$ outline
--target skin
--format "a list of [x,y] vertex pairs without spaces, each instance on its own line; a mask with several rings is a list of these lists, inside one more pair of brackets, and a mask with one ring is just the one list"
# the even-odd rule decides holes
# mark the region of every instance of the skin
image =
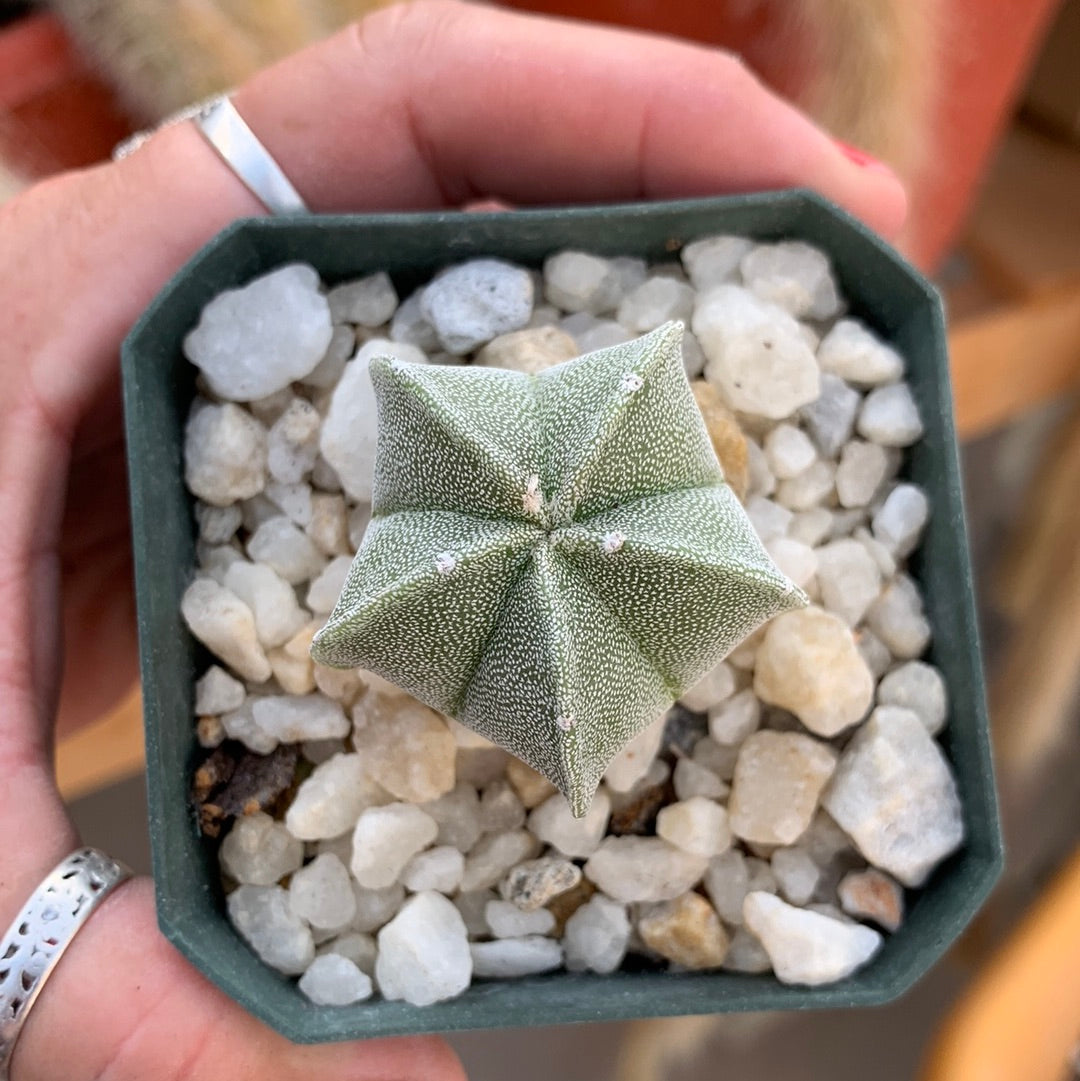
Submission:
[[[892,238],[907,210],[903,189],[886,168],[858,163],[727,54],[667,40],[530,17],[444,0],[425,0],[385,10],[257,75],[234,95],[237,107],[315,211],[416,209],[495,198],[512,204],[661,198],[797,186],[813,187]],[[79,842],[52,779],[51,754],[58,712],[62,731],[96,717],[128,688],[135,676],[135,649],[118,392],[118,347],[126,331],[173,271],[228,222],[263,209],[190,125],[165,130],[127,160],[49,179],[0,208],[0,292],[5,317],[0,349],[0,702],[0,821],[8,841],[0,867],[0,927],[6,927],[44,874]],[[157,932],[148,880],[119,887],[75,939],[30,1015],[14,1056],[13,1081],[131,1081],[322,1077],[328,1081],[455,1080],[465,1076],[450,1049],[439,1039],[398,1039],[316,1047],[295,1047],[251,1018],[191,969]]]

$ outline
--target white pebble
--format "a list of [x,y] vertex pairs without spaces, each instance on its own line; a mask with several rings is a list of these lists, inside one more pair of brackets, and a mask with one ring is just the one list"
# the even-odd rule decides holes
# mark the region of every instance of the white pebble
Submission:
[[586,863],[585,874],[599,889],[614,899],[625,903],[670,900],[688,891],[699,881],[709,863],[706,858],[691,855],[656,837],[611,836],[606,838]]
[[738,848],[730,848],[711,860],[703,876],[705,890],[718,914],[724,922],[738,927],[742,922],[742,908],[744,899],[751,888],[747,857]]
[[801,846],[780,847],[771,854],[770,865],[781,892],[790,903],[797,905],[803,905],[810,901],[821,877],[821,872],[807,851]]
[[223,545],[231,541],[242,522],[242,511],[239,505],[231,503],[225,506],[214,506],[204,503],[200,500],[195,505],[195,515],[199,528],[200,539],[211,545]]
[[795,320],[781,308],[759,299],[746,290],[734,285],[721,285],[698,297],[692,321],[692,329],[707,357],[706,379],[719,389],[727,405],[734,410],[773,419],[783,419],[817,398],[820,390],[818,365]]
[[540,846],[528,831],[521,829],[487,834],[472,848],[465,862],[461,885],[462,891],[469,892],[494,887],[512,867],[538,854]]
[[381,993],[388,1000],[403,1000],[414,1006],[424,1006],[455,997],[468,987],[473,969],[465,925],[459,912],[452,902],[436,892],[424,892],[414,895],[379,933],[376,978]]
[[252,497],[263,489],[266,479],[267,457],[267,432],[262,424],[237,405],[226,403],[221,405],[203,404],[194,407],[185,428],[184,460],[185,464],[185,481],[191,492],[208,504],[221,507]]
[[405,867],[401,877],[402,884],[411,892],[435,891],[445,894],[453,894],[461,884],[465,863],[465,857],[459,850],[447,845],[441,845],[419,853],[413,857]]
[[777,488],[776,497],[779,503],[793,511],[801,511],[828,502],[834,491],[835,474],[836,468],[833,462],[819,459],[810,465],[804,472],[793,478],[781,481]]
[[421,305],[424,289],[420,288],[412,293],[397,309],[391,322],[390,338],[393,342],[412,346],[426,353],[430,353],[440,348],[439,339],[434,329],[423,315]]
[[907,384],[901,383],[877,388],[867,395],[858,418],[858,432],[866,439],[886,447],[906,447],[916,442],[923,434],[923,426],[916,403]]
[[882,935],[862,925],[844,923],[817,913],[793,907],[769,893],[751,892],[744,903],[745,925],[761,940],[780,982],[813,986],[836,981],[850,974],[871,958],[881,945]]
[[210,578],[196,578],[184,593],[181,603],[181,613],[192,634],[229,667],[244,678],[256,682],[263,682],[271,676],[271,667],[258,640],[253,612],[237,596]]
[[669,804],[661,809],[657,817],[656,828],[657,835],[683,851],[693,856],[710,858],[730,847],[731,839],[727,810],[713,801],[700,796]]
[[728,795],[728,786],[715,773],[691,759],[683,757],[678,759],[674,768],[672,779],[677,800],[686,800],[699,796],[716,800],[722,799]]
[[371,339],[360,348],[356,355],[346,366],[344,374],[333,391],[329,409],[321,427],[319,447],[322,457],[334,471],[346,493],[356,502],[369,503],[372,496],[373,471],[378,429],[378,409],[370,373],[370,361],[377,356],[387,356],[409,363],[426,363],[426,356],[415,346],[386,339]]
[[894,661],[888,649],[875,634],[866,627],[858,628],[855,636],[857,648],[875,679],[880,679],[888,670]]
[[841,377],[856,386],[867,388],[895,382],[903,376],[905,362],[896,351],[882,342],[860,323],[851,319],[840,319],[821,342],[818,351],[818,359],[822,369]]
[[847,508],[862,507],[869,503],[885,479],[889,462],[886,450],[875,443],[854,440],[844,445],[837,468],[835,480],[837,496],[840,505]]
[[212,391],[220,397],[236,401],[251,401],[274,393],[309,374],[324,356],[332,336],[330,309],[324,296],[319,291],[319,277],[312,267],[292,263],[253,280],[246,286],[221,292],[202,311],[198,325],[184,338],[183,352],[201,371]]
[[353,931],[349,931],[336,937],[318,948],[317,953],[321,955],[334,954],[347,958],[362,972],[373,975],[377,954],[377,946],[375,940],[371,935]]
[[746,688],[718,707],[709,711],[709,735],[719,744],[730,746],[737,746],[759,727],[761,720],[761,703],[752,689]]
[[734,673],[728,664],[720,662],[688,690],[681,695],[679,701],[688,709],[698,712],[706,712],[719,705],[731,696],[735,689]]
[[912,580],[905,575],[898,575],[884,590],[867,612],[866,621],[869,628],[887,647],[896,658],[903,659],[913,659],[922,654],[928,645],[931,637],[931,627],[924,614],[922,600],[917,587]]
[[256,700],[252,708],[254,723],[271,738],[285,743],[345,737],[349,731],[349,722],[339,704],[319,694],[305,695],[269,695]]
[[746,506],[746,513],[759,538],[764,544],[775,538],[785,535],[794,517],[791,510],[761,495],[751,497]]
[[904,558],[917,547],[929,517],[929,500],[922,489],[913,484],[903,483],[895,487],[875,514],[871,522],[871,527],[874,537],[882,543],[898,558]]
[[534,935],[521,938],[509,938],[486,942],[471,943],[470,948],[473,965],[473,975],[480,978],[516,978],[548,972],[561,967],[563,960],[562,944],[553,939]]
[[252,611],[257,636],[261,645],[267,649],[281,646],[296,634],[308,620],[308,616],[297,602],[294,589],[268,565],[238,560],[227,569],[224,576],[224,585]]
[[292,875],[289,887],[290,907],[295,914],[313,927],[324,930],[347,926],[356,914],[356,901],[347,869],[336,855],[324,852]]
[[335,385],[343,373],[346,362],[353,352],[356,344],[356,335],[353,327],[345,325],[335,325],[330,342],[324,355],[315,368],[300,380],[305,386],[319,390],[324,390]]
[[501,334],[520,329],[527,324],[533,307],[533,281],[526,270],[496,259],[477,259],[456,266],[434,279],[425,289],[420,302],[421,313],[434,329],[443,348],[452,355],[463,355]]
[[838,615],[851,627],[858,625],[881,592],[882,582],[880,569],[864,545],[853,539],[841,539],[817,549],[817,579],[823,606]]
[[787,479],[797,476],[811,466],[817,457],[816,449],[806,434],[796,427],[788,423],[782,423],[773,428],[765,438],[763,449],[770,468],[778,479]]
[[274,422],[269,430],[267,442],[268,446],[267,460],[270,475],[281,484],[293,484],[299,482],[312,468],[318,453],[321,419],[315,407],[305,399],[296,397]]
[[212,665],[196,683],[194,712],[197,716],[223,713],[240,707],[244,701],[245,691],[243,684],[216,665]]
[[834,458],[851,436],[862,399],[859,393],[838,377],[829,373],[822,373],[820,379],[820,392],[816,399],[801,409],[800,416],[805,427],[821,454],[827,458]]
[[935,735],[945,726],[948,710],[948,698],[945,682],[939,670],[921,661],[910,661],[887,673],[878,685],[877,698],[879,705],[898,706],[916,713],[930,734]]
[[354,884],[354,892],[358,909],[351,925],[353,931],[364,933],[375,932],[387,923],[401,908],[405,898],[405,888],[400,882],[387,887],[371,889]]
[[363,756],[368,775],[398,799],[412,803],[427,803],[454,789],[456,744],[442,716],[413,699],[371,690],[355,703],[353,710],[353,741],[355,749]]
[[374,989],[370,977],[359,969],[353,961],[336,953],[328,953],[315,958],[298,981],[299,990],[314,1004],[322,1006],[345,1006],[370,998]]
[[780,615],[769,624],[757,655],[754,684],[754,692],[764,701],[791,711],[815,734],[831,737],[861,720],[869,708],[873,697],[874,681],[856,646],[851,630],[839,617],[815,606]]
[[768,553],[778,568],[799,588],[808,589],[818,570],[818,558],[812,547],[792,537],[780,536],[769,540],[765,546]]
[[777,482],[776,478],[769,467],[763,450],[753,438],[746,436],[747,459],[748,495],[752,497],[769,497],[775,493]]
[[305,971],[314,959],[314,944],[311,932],[305,923],[292,913],[285,890],[277,886],[242,885],[226,897],[227,912],[233,925],[254,951],[267,965],[287,975],[297,975]]
[[269,481],[264,491],[265,497],[293,522],[302,528],[306,527],[312,519],[312,490],[310,485],[304,482],[286,484],[276,481]]
[[796,317],[820,320],[831,318],[839,310],[840,304],[827,257],[820,251],[800,241],[786,241],[781,243],[757,245],[742,258],[740,269],[746,285],[757,295],[782,307]]
[[878,707],[845,750],[823,802],[833,819],[852,837],[861,852],[871,863],[895,876],[907,886],[921,886],[938,862],[957,848],[964,837],[963,817],[955,782],[945,757],[917,715],[899,707]]
[[257,754],[270,754],[278,745],[277,739],[271,736],[254,722],[253,707],[259,699],[255,696],[251,696],[237,709],[221,715],[221,722],[228,738],[240,741],[250,750]]
[[832,533],[833,515],[826,507],[813,507],[793,515],[788,532],[788,537],[814,549]]
[[369,889],[384,889],[395,883],[411,858],[434,841],[439,830],[434,820],[417,806],[403,803],[392,803],[383,806],[367,808],[360,815],[354,831],[351,870],[360,885]]
[[563,938],[566,969],[571,972],[584,971],[608,974],[619,968],[626,953],[631,931],[631,927],[625,906],[598,893],[573,913],[567,921]]
[[481,826],[485,832],[496,832],[519,829],[524,825],[526,814],[525,809],[519,797],[507,780],[500,778],[487,786],[482,794],[480,810]]
[[684,246],[680,254],[682,263],[695,288],[700,292],[732,279],[737,275],[741,261],[753,246],[753,242],[746,238],[737,236],[713,236],[699,239]]
[[764,844],[787,845],[796,841],[809,825],[818,804],[819,797],[835,767],[837,756],[829,747],[800,733],[759,731],[747,738],[740,749],[729,804],[729,821],[733,833],[741,839]]
[[325,559],[305,533],[286,517],[282,516],[269,519],[259,526],[248,541],[247,550],[250,557],[254,562],[267,564],[287,582],[293,584],[304,582],[317,575],[325,565]]
[[442,846],[451,846],[467,854],[482,834],[479,798],[475,789],[467,783],[459,782],[450,792],[422,805],[422,809],[438,824],[437,843]]
[[303,845],[279,823],[263,812],[239,817],[223,840],[219,852],[221,864],[226,873],[242,884],[270,886],[278,882],[281,878],[298,870],[303,862]]
[[545,297],[550,303],[567,312],[586,312],[596,315],[615,310],[622,298],[624,290],[623,281],[618,268],[611,260],[578,251],[563,251],[546,258],[543,270]]
[[337,285],[328,292],[327,299],[334,323],[346,323],[357,324],[367,327],[376,327],[387,322],[393,317],[398,305],[397,293],[388,275],[384,271]]
[[540,840],[556,849],[564,856],[572,859],[587,858],[597,850],[606,830],[611,811],[610,796],[602,787],[596,794],[585,816],[578,818],[574,817],[564,796],[557,794],[552,796],[533,810],[528,818],[528,829]]
[[675,320],[688,323],[691,317],[695,296],[693,288],[687,284],[668,277],[660,276],[649,278],[626,295],[618,307],[617,320],[634,334],[646,333],[669,321]]
[[299,787],[286,813],[285,824],[293,835],[303,840],[315,840],[340,836],[353,829],[362,811],[371,806],[389,801],[389,796],[367,778],[360,755],[340,753],[318,765]]
[[540,908],[530,911],[523,911],[511,902],[503,900],[492,900],[487,903],[485,910],[485,920],[495,938],[514,938],[530,935],[546,935],[555,928],[555,916],[545,908]]
[[658,752],[662,741],[666,718],[662,716],[631,739],[615,757],[608,766],[603,778],[607,787],[616,792],[627,792],[647,773]]
[[311,582],[306,595],[306,604],[311,611],[318,614],[329,614],[336,605],[344,587],[352,562],[352,557],[348,555],[340,555],[331,560]]

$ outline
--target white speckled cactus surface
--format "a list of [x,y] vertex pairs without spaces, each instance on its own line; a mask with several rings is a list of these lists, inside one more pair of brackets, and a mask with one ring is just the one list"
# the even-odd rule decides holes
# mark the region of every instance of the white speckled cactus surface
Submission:
[[670,323],[638,340],[598,351],[532,375],[498,369],[419,365],[382,357],[370,365],[380,411],[372,520],[331,618],[313,640],[312,655],[322,664],[373,670],[520,757],[559,787],[577,816],[584,815],[607,765],[624,746],[760,624],[781,611],[803,606],[807,599],[772,563],[722,473],[683,370],[680,324]]

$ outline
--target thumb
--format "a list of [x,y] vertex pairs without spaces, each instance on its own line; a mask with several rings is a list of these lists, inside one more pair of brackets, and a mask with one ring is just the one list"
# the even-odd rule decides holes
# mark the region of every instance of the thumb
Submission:
[[64,955],[30,1015],[14,1054],[11,1081],[263,1081],[436,1081],[466,1081],[462,1067],[446,1042],[434,1037],[400,1038],[309,1046],[294,1045],[250,1015],[192,968],[156,929],[151,881],[142,878],[121,886],[96,911]]

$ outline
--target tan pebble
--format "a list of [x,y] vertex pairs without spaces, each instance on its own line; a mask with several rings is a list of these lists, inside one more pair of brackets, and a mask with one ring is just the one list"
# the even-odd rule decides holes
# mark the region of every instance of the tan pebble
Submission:
[[638,921],[638,931],[644,944],[674,963],[693,969],[717,968],[723,963],[730,943],[730,939],[712,906],[697,893],[688,893],[653,907]]
[[300,695],[306,694],[315,689],[314,665],[309,652],[312,639],[318,627],[318,623],[310,622],[280,648],[268,650],[267,657],[270,662],[273,674],[285,692],[289,694]]
[[200,746],[209,749],[217,748],[225,739],[225,731],[219,717],[214,715],[206,715],[198,718],[196,726],[197,738]]
[[544,802],[557,791],[555,786],[546,778],[518,759],[512,757],[506,766],[506,775],[525,808],[531,809]]
[[729,820],[732,832],[740,839],[767,845],[789,845],[798,839],[810,824],[823,789],[836,768],[837,756],[829,747],[801,733],[761,730],[749,736],[741,747],[736,765],[729,805]]
[[569,335],[555,327],[549,325],[523,329],[498,336],[478,351],[474,363],[482,366],[502,368],[534,374],[579,355],[577,343]]
[[313,663],[313,679],[316,686],[327,697],[339,702],[346,708],[351,707],[364,689],[364,685],[357,671],[350,669],[337,669]]
[[781,615],[770,623],[756,656],[754,691],[764,701],[791,711],[815,734],[830,738],[864,718],[873,701],[874,679],[858,648],[851,628],[839,617],[815,606]]
[[456,743],[442,717],[413,699],[384,697],[381,693],[369,690],[357,703],[353,712],[353,742],[356,749],[364,758],[366,772],[374,780],[398,799],[411,803],[423,803],[437,798],[454,788]]
[[748,453],[746,439],[734,415],[723,402],[720,393],[712,384],[699,380],[691,384],[696,401],[704,419],[716,454],[721,464],[725,478],[740,501],[745,500],[748,487]]
[[891,877],[876,869],[870,868],[863,871],[850,872],[839,882],[838,895],[844,912],[859,918],[872,920],[890,932],[895,932],[901,924],[904,912],[903,888]]
[[552,934],[562,939],[566,923],[573,914],[597,892],[596,886],[586,878],[582,877],[576,886],[550,900],[546,907],[555,916],[556,924]]

